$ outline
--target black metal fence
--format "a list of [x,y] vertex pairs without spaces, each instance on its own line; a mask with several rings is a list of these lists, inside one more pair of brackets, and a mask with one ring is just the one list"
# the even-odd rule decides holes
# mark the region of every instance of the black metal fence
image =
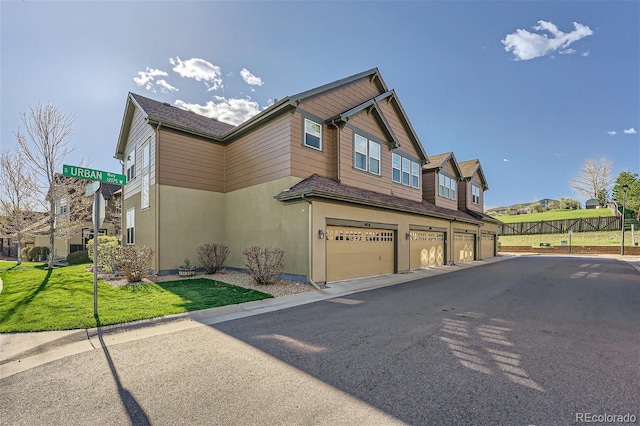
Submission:
[[608,231],[622,230],[622,217],[610,216],[606,217],[582,218],[532,222],[506,223],[499,225],[498,231],[499,235],[522,235],[545,234],[567,233],[568,231],[579,232]]

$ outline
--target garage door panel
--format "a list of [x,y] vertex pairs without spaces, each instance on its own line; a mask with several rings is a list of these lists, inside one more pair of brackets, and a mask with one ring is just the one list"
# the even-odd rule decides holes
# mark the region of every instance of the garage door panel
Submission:
[[329,226],[326,233],[327,239],[327,281],[333,281],[393,273],[395,265],[394,256],[394,231],[378,229]]
[[459,233],[454,233],[454,262],[463,262],[470,261],[474,260],[475,238],[475,234]]
[[444,241],[445,237],[443,232],[417,231],[410,231],[410,269],[416,269],[440,266],[444,265],[445,261]]
[[495,255],[494,251],[495,243],[495,235],[491,234],[487,235],[482,235],[481,242],[481,253],[483,258],[493,257]]

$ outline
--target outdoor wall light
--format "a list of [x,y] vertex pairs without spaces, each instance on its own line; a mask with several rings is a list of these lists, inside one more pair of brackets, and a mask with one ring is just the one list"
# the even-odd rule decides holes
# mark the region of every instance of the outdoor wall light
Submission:
[[410,239],[411,235],[408,231],[405,235],[406,239]]
[[320,239],[324,239],[325,237],[325,232],[321,229],[319,229],[318,232],[318,236]]

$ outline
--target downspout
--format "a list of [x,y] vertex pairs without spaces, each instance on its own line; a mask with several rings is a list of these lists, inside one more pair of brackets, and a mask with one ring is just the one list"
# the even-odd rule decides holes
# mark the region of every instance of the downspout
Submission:
[[337,181],[341,183],[341,155],[340,148],[341,150],[340,141],[340,128],[335,122],[335,120],[332,120],[332,123],[335,127],[337,132],[336,136],[336,140],[337,162]]
[[309,231],[308,233],[309,237],[308,241],[309,245],[308,254],[308,271],[309,269],[308,278],[309,281],[316,290],[320,290],[320,287],[312,280],[312,276],[313,242],[313,235],[312,228],[313,224],[312,217],[312,204],[311,200],[307,199],[303,193],[302,196],[303,200],[308,202]]
[[450,258],[448,264],[451,265],[455,265],[454,257],[454,249],[455,245],[454,240],[454,234],[452,224],[454,222],[458,219],[455,218],[451,220],[450,219],[449,224],[450,232],[449,239],[451,242],[449,250],[450,256]]
[[[161,122],[158,122],[156,129],[156,133],[154,149],[155,182],[155,210],[155,234],[156,274],[159,274],[160,270],[160,240],[160,223],[159,192],[158,175],[159,177],[158,168],[158,151],[160,136],[159,131],[161,127]],[[151,174],[149,169],[149,181]],[[149,168],[151,167],[151,163],[149,161]]]

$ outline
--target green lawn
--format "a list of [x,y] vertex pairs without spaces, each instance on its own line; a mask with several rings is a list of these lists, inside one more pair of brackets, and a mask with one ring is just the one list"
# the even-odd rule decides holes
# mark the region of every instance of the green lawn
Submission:
[[[501,246],[523,246],[538,247],[541,242],[550,243],[554,246],[560,246],[562,241],[569,241],[569,237],[567,233],[561,234],[546,234],[524,235],[499,235],[499,242]],[[622,237],[621,231],[599,231],[597,232],[574,232],[571,239],[571,246],[620,246]],[[632,235],[631,231],[625,231],[625,246],[632,246]],[[640,243],[640,230],[635,230],[636,241]]]
[[605,208],[600,209],[562,210],[552,210],[540,213],[533,213],[517,215],[496,215],[495,218],[505,223],[533,222],[543,220],[548,221],[555,220],[572,219],[598,217],[606,217],[613,216],[611,209]]
[[[0,262],[0,277],[3,282],[3,289],[0,295],[0,332],[18,332],[91,328],[98,325],[93,313],[93,274],[86,271],[85,265],[62,267],[49,271],[43,263],[24,263],[19,266],[14,262]],[[274,297],[268,294],[207,279],[194,279],[157,283],[147,283],[116,287],[102,281],[98,281],[98,303],[99,325],[109,325],[234,304]]]

